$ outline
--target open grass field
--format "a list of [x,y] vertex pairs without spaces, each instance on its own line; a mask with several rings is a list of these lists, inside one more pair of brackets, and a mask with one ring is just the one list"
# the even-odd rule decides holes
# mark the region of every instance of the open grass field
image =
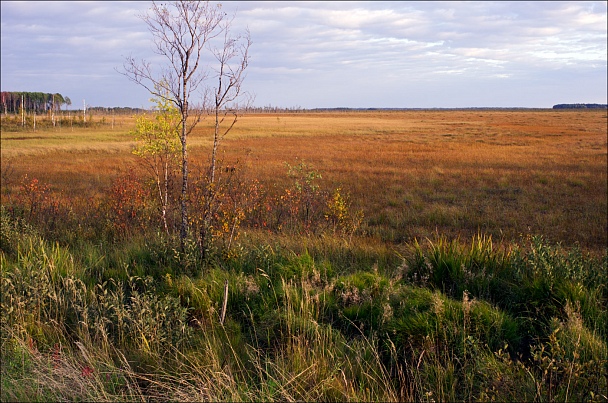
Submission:
[[[365,212],[365,232],[384,241],[399,242],[429,237],[437,233],[468,239],[479,232],[509,241],[528,234],[540,234],[552,241],[578,245],[589,250],[602,251],[607,243],[607,111],[498,110],[424,111],[270,114],[244,115],[223,144],[224,159],[229,163],[239,162],[248,176],[266,184],[287,182],[285,163],[294,164],[303,160],[323,176],[320,185],[329,188],[340,187],[350,194],[354,207]],[[101,191],[118,172],[125,172],[137,166],[137,158],[130,153],[134,143],[128,132],[133,126],[133,119],[121,118],[111,130],[108,123],[94,128],[56,128],[33,132],[2,132],[2,172],[9,170],[4,186],[16,186],[25,173],[49,184],[55,190],[82,195]],[[211,129],[210,122],[202,122],[190,139],[192,161],[206,161]]]
[[[134,117],[96,117],[91,127],[55,126],[34,131],[1,119],[0,297],[0,401],[470,401],[607,402],[608,396],[607,110],[422,110],[257,114],[243,115],[221,147],[220,206],[213,217],[211,244],[204,252],[192,238],[182,248],[175,235],[175,210],[170,210],[172,234],[163,233],[148,171],[132,152]],[[203,174],[211,144],[211,123],[205,120],[190,137],[191,185],[190,225],[196,225],[205,183]]]

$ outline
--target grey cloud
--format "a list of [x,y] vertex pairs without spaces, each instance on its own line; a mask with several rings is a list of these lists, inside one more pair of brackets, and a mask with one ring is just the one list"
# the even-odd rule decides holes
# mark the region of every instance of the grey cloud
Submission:
[[[236,12],[233,29],[237,32],[249,27],[253,41],[247,84],[261,104],[316,106],[395,106],[445,106],[515,104],[514,99],[530,100],[529,106],[550,106],[550,97],[563,93],[576,94],[582,87],[589,91],[589,102],[605,102],[606,92],[587,84],[606,74],[606,2],[391,2],[226,2],[223,6],[228,14]],[[85,77],[95,77],[95,82],[106,82],[104,90],[88,89],[100,93],[127,92],[121,99],[103,101],[109,104],[124,102],[147,103],[147,95],[113,70],[130,54],[155,61],[147,26],[136,16],[149,8],[148,2],[2,2],[2,82],[17,86],[26,81],[34,85],[36,74],[60,88],[63,80],[84,82]],[[542,77],[544,94],[515,98],[513,87],[533,94],[538,77]],[[421,105],[432,99],[436,105]]]

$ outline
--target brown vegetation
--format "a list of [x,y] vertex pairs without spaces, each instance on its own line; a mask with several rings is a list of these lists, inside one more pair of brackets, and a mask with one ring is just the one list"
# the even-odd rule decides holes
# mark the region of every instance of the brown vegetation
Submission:
[[[245,115],[225,143],[223,158],[225,163],[244,166],[246,175],[268,186],[288,181],[285,165],[304,161],[322,175],[320,186],[328,190],[340,187],[349,194],[354,208],[363,210],[366,222],[363,228],[367,234],[385,241],[398,242],[440,234],[468,238],[479,232],[509,241],[526,234],[542,234],[550,240],[601,252],[607,244],[607,111],[528,111],[464,110],[458,111],[341,112]],[[126,133],[133,121],[109,128],[108,124],[92,129],[55,128],[46,131],[11,133],[2,130],[2,181],[16,189],[25,174],[69,195],[90,196],[108,187],[116,174],[134,169],[136,158],[130,154],[133,142]],[[204,163],[212,142],[212,121],[204,121],[191,136],[192,160]]]

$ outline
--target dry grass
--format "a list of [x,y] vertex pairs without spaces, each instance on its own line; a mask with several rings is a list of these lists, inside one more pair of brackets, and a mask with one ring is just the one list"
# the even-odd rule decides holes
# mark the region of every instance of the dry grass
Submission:
[[[464,111],[427,111],[270,114],[244,115],[224,144],[224,159],[229,162],[239,160],[251,177],[256,177],[265,185],[283,184],[288,180],[284,163],[303,159],[322,174],[327,189],[341,186],[351,194],[354,207],[364,209],[367,234],[386,241],[398,242],[439,233],[467,238],[480,231],[508,241],[525,234],[542,234],[550,240],[571,244],[578,243],[585,249],[602,252],[607,244],[607,112],[601,111],[499,111],[468,110]],[[56,128],[38,132],[1,133],[3,185],[16,187],[25,173],[51,185],[53,189],[83,195],[100,191],[116,173],[133,168],[137,160],[130,153],[132,142],[128,132],[134,121],[126,119],[112,128],[107,124],[96,129]],[[211,123],[204,121],[190,138],[192,160],[204,163],[210,142]]]
[[[254,116],[243,119],[241,127],[263,127],[272,137],[248,137],[229,139],[226,144],[232,158],[240,158],[257,178],[271,182],[279,180],[283,162],[300,158],[312,164],[332,186],[342,186],[351,192],[356,207],[364,209],[372,233],[379,233],[383,238],[395,241],[432,235],[435,231],[468,237],[480,231],[512,239],[526,233],[541,233],[553,240],[600,249],[606,246],[606,129],[606,112],[500,111],[419,111],[383,113],[379,112],[342,114]],[[294,136],[289,126],[311,128],[302,135]],[[277,119],[285,122],[282,130]]]

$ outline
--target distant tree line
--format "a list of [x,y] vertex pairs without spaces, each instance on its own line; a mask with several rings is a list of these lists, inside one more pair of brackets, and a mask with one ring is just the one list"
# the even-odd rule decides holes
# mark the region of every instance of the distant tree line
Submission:
[[25,92],[2,91],[0,95],[3,111],[5,114],[10,113],[19,113],[23,107],[24,111],[37,113],[44,112],[59,111],[63,105],[71,106],[71,101],[69,97],[65,97],[59,93]]
[[590,104],[577,103],[575,104],[558,104],[553,106],[553,109],[604,109],[608,108],[608,104],[594,104],[596,103]]
[[148,110],[142,108],[124,107],[99,107],[88,107],[88,111],[102,114],[106,114],[127,115],[140,114]]

